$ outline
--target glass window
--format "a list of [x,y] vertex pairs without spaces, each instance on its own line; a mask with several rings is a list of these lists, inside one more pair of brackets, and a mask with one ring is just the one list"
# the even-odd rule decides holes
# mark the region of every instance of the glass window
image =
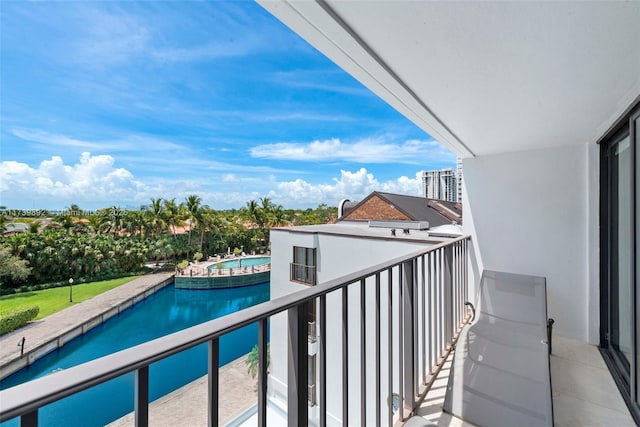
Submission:
[[[635,218],[635,268],[636,300],[634,313],[636,317],[636,341],[635,339],[636,349],[640,341],[640,316],[637,315],[637,307],[640,307],[640,289],[638,289],[640,282],[640,194],[639,196],[640,188],[640,111],[637,111],[633,118],[633,136],[635,151]],[[636,351],[635,379],[636,389],[636,403],[640,403],[640,375],[638,371],[640,368],[640,351]]]
[[312,285],[316,285],[316,249],[303,247],[294,246],[293,251],[293,262],[291,263],[290,280],[296,282]]
[[632,341],[631,334],[632,319],[633,271],[631,259],[633,251],[633,222],[632,218],[633,184],[632,163],[630,138],[628,134],[616,142],[611,148],[610,157],[610,223],[610,270],[609,274],[610,282],[610,343],[628,372],[631,358]]

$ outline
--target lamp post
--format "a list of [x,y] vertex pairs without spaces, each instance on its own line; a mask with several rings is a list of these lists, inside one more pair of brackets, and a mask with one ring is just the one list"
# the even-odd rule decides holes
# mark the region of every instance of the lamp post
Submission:
[[69,280],[68,281],[70,286],[69,291],[69,302],[71,303],[73,302],[72,295],[72,286],[74,281],[73,278],[69,278]]

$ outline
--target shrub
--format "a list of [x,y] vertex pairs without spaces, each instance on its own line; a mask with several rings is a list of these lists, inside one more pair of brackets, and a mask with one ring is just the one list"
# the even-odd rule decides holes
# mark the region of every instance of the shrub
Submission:
[[3,335],[21,327],[36,317],[39,312],[39,306],[32,306],[26,307],[19,309],[11,310],[0,314],[0,335]]
[[180,270],[182,270],[186,268],[189,264],[188,260],[184,260],[180,262],[179,262],[177,266]]

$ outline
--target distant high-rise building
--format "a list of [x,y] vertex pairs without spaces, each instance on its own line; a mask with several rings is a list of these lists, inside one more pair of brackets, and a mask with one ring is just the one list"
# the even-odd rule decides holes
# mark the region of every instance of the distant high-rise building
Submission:
[[456,174],[452,168],[444,168],[446,169],[427,171],[423,171],[422,174],[424,193],[425,197],[431,199],[436,199],[454,202],[457,202],[458,191]]
[[458,157],[457,160],[457,170],[456,174],[457,182],[457,201],[458,203],[462,203],[463,183],[463,167],[462,158]]

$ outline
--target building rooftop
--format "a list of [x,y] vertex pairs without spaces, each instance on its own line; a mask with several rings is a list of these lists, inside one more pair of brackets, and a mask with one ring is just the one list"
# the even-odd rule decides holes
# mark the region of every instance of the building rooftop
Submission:
[[374,191],[356,205],[348,210],[338,221],[398,220],[417,221],[427,221],[431,227],[454,223],[462,224],[462,205],[458,203],[432,199],[428,199],[424,197],[404,195]]
[[[368,222],[362,221],[344,221],[333,224],[326,224],[275,228],[271,229],[297,233],[315,234],[319,234],[377,239],[437,244],[450,239],[446,238],[433,236],[429,235],[429,230],[419,230],[408,227],[415,222],[405,221],[404,225],[400,220],[397,227],[370,227]],[[395,236],[391,233],[395,229]]]

